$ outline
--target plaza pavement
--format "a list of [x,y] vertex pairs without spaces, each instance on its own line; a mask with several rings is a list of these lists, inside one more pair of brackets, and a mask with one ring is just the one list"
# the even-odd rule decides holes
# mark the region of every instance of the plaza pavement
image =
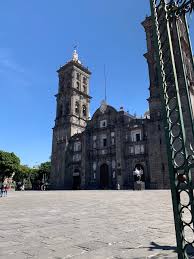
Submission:
[[69,258],[78,259],[134,259],[149,258],[153,259],[164,258],[177,258],[175,251],[175,238],[170,191],[163,190],[159,191],[111,191],[42,191],[9,192],[7,198],[0,198],[0,259],[25,259],[30,258],[51,259],[65,259]]

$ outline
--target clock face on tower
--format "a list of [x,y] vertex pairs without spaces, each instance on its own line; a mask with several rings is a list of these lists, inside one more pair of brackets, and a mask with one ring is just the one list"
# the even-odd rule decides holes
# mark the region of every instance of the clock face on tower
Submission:
[[107,105],[105,100],[104,99],[101,103],[100,110],[103,114],[106,110],[107,109]]

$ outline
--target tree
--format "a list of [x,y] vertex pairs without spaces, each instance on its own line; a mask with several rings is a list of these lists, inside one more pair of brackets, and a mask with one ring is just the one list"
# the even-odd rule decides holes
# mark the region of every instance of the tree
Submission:
[[40,175],[41,177],[42,175],[42,179],[44,177],[45,179],[49,179],[51,168],[51,163],[50,161],[46,161],[48,162],[41,163],[38,169],[38,171]]
[[0,150],[0,177],[1,181],[4,181],[5,178],[8,177],[12,176],[15,171],[16,173],[19,168],[20,163],[20,159],[12,152],[11,153]]
[[25,180],[29,180],[30,179],[31,171],[33,170],[26,165],[19,165],[18,169],[15,174],[13,178],[13,179],[16,183],[20,183],[22,185],[27,181]]
[[30,178],[32,185],[32,189],[39,190],[40,190],[42,185],[47,183],[48,180],[50,175],[51,167],[51,162],[49,161],[47,162],[41,163],[37,168],[33,168],[31,172]]

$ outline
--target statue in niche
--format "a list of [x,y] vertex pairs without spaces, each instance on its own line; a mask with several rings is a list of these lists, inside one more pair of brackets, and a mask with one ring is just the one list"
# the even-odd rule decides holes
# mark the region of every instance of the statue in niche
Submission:
[[142,169],[138,169],[137,166],[133,172],[133,174],[137,182],[141,182],[141,179],[143,174],[143,170]]

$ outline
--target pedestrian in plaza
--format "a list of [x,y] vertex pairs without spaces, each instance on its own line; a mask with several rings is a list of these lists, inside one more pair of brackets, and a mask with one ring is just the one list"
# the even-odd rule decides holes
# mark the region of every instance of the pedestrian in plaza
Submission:
[[1,197],[5,196],[5,186],[6,185],[2,184],[1,189]]
[[5,190],[4,196],[7,196],[8,188],[8,184],[6,184],[4,188]]
[[3,183],[1,181],[0,183],[0,197],[2,197],[2,187]]

